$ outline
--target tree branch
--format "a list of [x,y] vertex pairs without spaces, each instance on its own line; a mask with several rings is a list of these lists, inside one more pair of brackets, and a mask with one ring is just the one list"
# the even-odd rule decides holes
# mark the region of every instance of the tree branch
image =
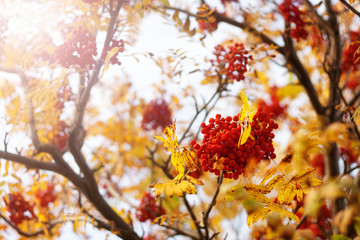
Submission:
[[215,205],[216,204],[216,200],[218,196],[220,189],[220,187],[223,181],[223,172],[220,173],[222,174],[218,177],[218,181],[216,190],[212,200],[206,212],[203,217],[203,221],[205,229],[205,239],[209,239],[209,216],[212,209]]
[[342,3],[351,11],[356,15],[359,17],[360,17],[360,13],[353,7],[347,2],[345,1],[347,0],[340,0],[341,4]]

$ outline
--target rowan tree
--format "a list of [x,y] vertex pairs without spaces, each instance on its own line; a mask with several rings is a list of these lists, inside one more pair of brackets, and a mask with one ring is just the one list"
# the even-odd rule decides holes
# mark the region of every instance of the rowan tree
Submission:
[[[8,235],[22,239],[57,239],[66,224],[72,224],[74,235],[86,237],[97,229],[112,238],[129,239],[352,239],[360,235],[359,109],[360,95],[360,37],[358,1],[304,0],[247,1],[229,0],[170,1],[164,0],[78,0],[69,1],[48,0],[1,0],[0,5],[0,74],[1,131],[2,145],[0,149],[1,239]],[[165,22],[177,30],[177,36],[185,42],[196,43],[209,53],[195,57],[181,46],[175,46],[164,55],[136,51],[136,41],[141,37],[139,25],[153,15],[161,16]],[[145,76],[156,75],[158,79],[147,90],[134,88],[135,80],[123,65],[131,61],[143,72],[145,62],[153,62],[152,72],[144,72]]]

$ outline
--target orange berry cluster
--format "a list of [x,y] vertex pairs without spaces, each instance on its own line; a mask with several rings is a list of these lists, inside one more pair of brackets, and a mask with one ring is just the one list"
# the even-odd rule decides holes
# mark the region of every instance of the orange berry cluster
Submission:
[[[244,75],[247,71],[249,60],[252,60],[252,56],[248,54],[250,53],[243,47],[245,46],[241,43],[235,43],[234,45],[230,46],[227,50],[221,45],[216,46],[214,54],[216,57],[216,64],[221,68],[225,68],[226,75],[228,79],[232,79],[238,81],[245,80],[245,75]],[[214,64],[214,61],[211,62]]]
[[153,100],[147,105],[143,114],[143,117],[141,125],[143,129],[148,131],[152,129],[155,130],[159,128],[159,129],[163,129],[167,126],[172,124],[171,115],[171,111],[167,102],[162,98],[158,98]]
[[243,172],[248,162],[253,158],[258,162],[264,159],[276,159],[272,140],[275,136],[272,131],[278,128],[278,124],[271,119],[275,117],[274,113],[269,114],[264,112],[260,106],[257,112],[254,116],[251,126],[251,134],[245,144],[238,146],[239,139],[243,130],[243,127],[238,115],[223,117],[218,113],[215,118],[209,118],[209,124],[201,123],[201,132],[204,136],[201,145],[192,140],[190,143],[195,150],[198,158],[201,159],[201,163],[203,170],[219,175],[221,170],[224,172],[223,177],[237,180]]
[[306,29],[305,28],[306,24],[304,20],[303,21],[303,16],[306,14],[298,8],[301,4],[301,0],[286,0],[281,4],[279,5],[279,9],[284,18],[287,23],[295,25],[295,28],[291,29],[290,35],[298,41],[302,39],[306,39],[309,35]]
[[17,193],[12,193],[8,194],[8,200],[4,198],[7,211],[11,214],[10,215],[9,217],[11,222],[16,226],[20,224],[25,220],[29,220],[34,219],[37,217],[34,213],[34,206],[24,199],[23,195],[19,192],[15,192]]
[[90,34],[87,30],[80,27],[72,32],[71,38],[66,41],[56,49],[55,54],[55,58],[58,63],[65,67],[79,66],[80,68],[84,68],[88,67],[90,69],[94,69],[95,61],[93,57],[97,55],[96,39],[94,35]]
[[144,222],[149,219],[152,220],[159,216],[166,214],[166,213],[165,209],[160,206],[155,200],[155,199],[151,194],[147,192],[143,197],[139,206],[136,210],[136,217],[139,221]]

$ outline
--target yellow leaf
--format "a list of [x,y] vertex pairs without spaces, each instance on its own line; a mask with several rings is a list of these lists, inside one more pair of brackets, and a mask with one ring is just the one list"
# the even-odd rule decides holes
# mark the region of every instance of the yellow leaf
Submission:
[[245,127],[244,131],[241,132],[241,135],[239,139],[238,146],[243,145],[245,142],[246,144],[246,142],[250,136],[251,132],[251,125],[249,124]]
[[140,2],[138,2],[134,4],[134,8],[137,10],[140,10],[142,7],[142,3]]
[[297,97],[299,93],[300,93],[304,91],[304,89],[301,85],[295,84],[297,85],[293,84],[292,85],[288,85],[277,89],[276,92],[276,94],[278,98],[280,101],[286,97],[293,99]]
[[360,104],[355,110],[355,111],[352,116],[353,119],[356,120],[359,118],[360,114]]
[[241,111],[239,115],[239,121],[243,121],[245,118],[250,108],[249,105],[247,97],[245,93],[241,91],[240,96],[242,103],[242,107]]
[[203,85],[217,82],[218,80],[218,76],[216,75],[211,75],[213,76],[209,76],[202,80],[201,83]]
[[278,184],[280,183],[284,180],[284,176],[282,175],[278,175],[276,176],[272,179],[269,182],[266,186],[266,188],[270,191]]
[[310,168],[303,170],[299,173],[292,177],[290,181],[296,182],[297,181],[306,177],[307,176],[308,176],[314,173],[315,171],[315,169],[313,168]]
[[319,179],[315,178],[311,178],[310,180],[309,178],[309,182],[310,186],[317,186],[322,184],[322,181]]
[[9,172],[9,167],[10,163],[11,162],[7,161],[5,163],[5,172],[3,176],[7,176]]
[[260,193],[265,194],[270,193],[271,189],[270,191],[264,186],[253,184],[247,184],[242,187],[247,191],[250,191],[256,193]]
[[301,222],[300,221],[299,218],[295,214],[284,209],[283,209],[277,205],[276,204],[272,204],[268,206],[272,213],[273,211],[276,212],[277,212],[284,216],[285,216],[293,220],[297,223]]
[[283,203],[285,204],[289,204],[293,199],[296,193],[295,188],[296,187],[292,184],[287,184],[283,185],[279,192],[278,197],[278,201],[281,205]]
[[195,178],[192,177],[188,175],[186,177],[187,180],[194,184],[199,185],[204,185],[204,182],[203,184],[202,180]]
[[183,197],[183,192],[190,194],[197,194],[196,189],[194,185],[190,182],[186,180],[179,181],[175,180],[171,180],[161,183],[156,183],[150,186],[151,187],[156,189],[153,191],[156,198],[160,196],[164,191],[170,197],[171,197],[175,194],[180,197]]
[[166,135],[167,139],[163,138],[164,137],[155,136],[155,140],[156,139],[163,142],[164,144],[165,149],[172,152],[177,150],[179,146],[178,144],[177,137],[175,134],[175,130],[176,130],[175,126],[175,122],[172,126],[169,126],[164,129],[164,134]]
[[254,223],[260,220],[266,219],[264,218],[272,211],[268,208],[260,208],[250,213],[247,218],[247,224],[249,228],[253,222]]
[[271,200],[264,195],[263,193],[259,192],[251,191],[247,191],[251,197],[257,201],[265,204],[269,204],[272,203],[272,200]]
[[296,197],[298,202],[302,202],[304,193],[302,189],[297,189],[296,192]]
[[182,153],[178,151],[172,151],[171,158],[171,162],[178,174],[176,178],[179,180],[184,176],[184,170],[185,172],[184,166],[184,162],[182,160]]
[[277,166],[270,168],[266,173],[261,183],[260,184],[260,185],[264,185],[266,181],[272,177],[277,171]]
[[182,157],[186,166],[190,172],[198,170],[198,167],[197,160],[196,156],[192,155],[191,152],[190,152],[185,148],[182,153]]
[[109,51],[104,61],[104,66],[102,72],[100,76],[100,80],[102,78],[106,70],[107,71],[109,68],[109,62],[112,57],[120,50],[120,47],[115,47]]

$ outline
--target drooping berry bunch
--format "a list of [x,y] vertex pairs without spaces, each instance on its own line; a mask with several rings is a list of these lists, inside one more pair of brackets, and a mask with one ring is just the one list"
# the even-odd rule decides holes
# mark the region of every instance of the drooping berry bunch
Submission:
[[286,22],[290,24],[292,24],[296,27],[292,27],[290,34],[292,37],[296,39],[296,41],[300,41],[301,39],[305,39],[307,38],[309,34],[307,30],[305,28],[306,24],[303,18],[305,14],[305,12],[301,10],[300,10],[299,6],[301,5],[301,0],[284,0],[279,6],[280,13],[282,14]]
[[199,29],[202,31],[206,31],[209,33],[211,33],[217,30],[218,24],[216,17],[214,16],[215,10],[216,9],[211,10],[208,5],[204,4],[198,8],[197,17],[198,15],[197,19],[196,19],[199,25]]
[[209,118],[209,124],[201,123],[201,132],[204,136],[201,145],[192,140],[190,143],[196,151],[197,157],[201,159],[201,163],[203,170],[219,175],[221,170],[224,172],[224,177],[236,180],[243,172],[250,160],[253,159],[259,162],[264,159],[276,159],[272,140],[275,136],[272,131],[278,128],[278,124],[271,119],[275,117],[273,113],[270,114],[263,112],[260,106],[257,112],[254,116],[251,126],[251,134],[245,144],[238,146],[239,139],[241,135],[243,127],[238,115],[223,117],[218,113],[215,118]]
[[39,200],[40,204],[40,206],[44,208],[45,207],[49,207],[49,204],[54,202],[56,199],[56,197],[54,189],[54,184],[50,183],[49,183],[46,188],[47,189],[41,190],[39,189],[35,194],[36,198]]
[[211,62],[215,65],[221,69],[225,68],[225,73],[228,79],[237,80],[235,81],[240,81],[245,79],[245,73],[248,71],[249,61],[253,59],[242,43],[235,43],[233,46],[229,46],[227,50],[221,45],[216,46],[214,53],[216,60]]
[[149,219],[152,220],[159,216],[166,214],[166,213],[165,209],[160,206],[155,200],[155,198],[148,192],[144,194],[144,195],[139,206],[136,210],[136,216],[139,221],[144,222]]
[[162,130],[163,129],[167,126],[172,124],[171,115],[171,111],[169,106],[167,102],[162,98],[158,98],[153,100],[147,105],[143,114],[143,117],[141,125],[143,129],[148,131],[149,130],[153,129],[154,130],[158,129],[158,128]]
[[0,42],[4,42],[6,39],[6,35],[5,35],[8,29],[8,19],[2,16],[0,16]]
[[14,192],[16,193],[12,193],[8,194],[8,199],[4,198],[5,202],[6,208],[10,215],[9,216],[10,221],[15,225],[17,225],[21,224],[24,220],[29,220],[34,219],[37,217],[34,213],[34,206],[24,199],[23,195],[19,192]]
[[263,111],[269,114],[274,112],[275,118],[277,118],[282,115],[283,115],[287,107],[287,105],[281,104],[279,99],[277,95],[276,94],[277,87],[271,87],[270,92],[270,102],[266,102],[262,99],[259,99],[258,102],[258,106],[261,106],[263,109]]
[[91,34],[84,28],[80,27],[72,32],[72,36],[56,49],[55,53],[55,57],[56,61],[62,65],[62,66],[67,67],[77,66],[81,68],[86,68],[93,69],[95,62],[94,58],[97,54],[96,40],[95,36]]
[[124,52],[124,40],[120,39],[122,40],[112,40],[109,47],[105,48],[102,53],[101,58],[105,60],[105,59],[107,55],[110,50],[116,47],[119,47],[119,49],[117,53],[113,56],[110,59],[110,63],[116,65],[114,64],[120,65],[121,63],[118,59],[118,55],[120,52]]

